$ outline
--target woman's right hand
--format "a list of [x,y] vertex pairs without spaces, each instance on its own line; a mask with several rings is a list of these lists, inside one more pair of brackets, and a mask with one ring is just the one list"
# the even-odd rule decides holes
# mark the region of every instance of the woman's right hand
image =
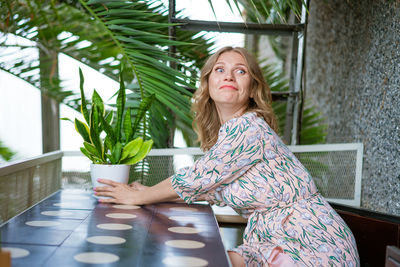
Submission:
[[124,184],[105,179],[98,179],[98,182],[103,184],[106,186],[99,186],[94,189],[95,195],[102,196],[111,197],[106,199],[99,199],[100,202],[105,203],[111,203],[133,205],[143,205],[157,203],[161,202],[172,201],[178,198],[178,195],[172,187],[171,178],[168,178],[153,186],[149,187],[143,185],[137,182],[130,184]]
[[104,186],[99,186],[94,189],[96,196],[104,196],[110,198],[99,199],[98,201],[102,203],[110,203],[132,205],[140,205],[144,204],[146,196],[144,194],[143,189],[140,190],[137,188],[127,184],[121,183],[106,179],[98,179],[98,183],[104,184]]

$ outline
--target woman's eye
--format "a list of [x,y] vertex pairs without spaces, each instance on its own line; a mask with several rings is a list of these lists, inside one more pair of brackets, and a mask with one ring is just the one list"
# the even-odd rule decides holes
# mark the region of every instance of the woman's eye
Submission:
[[222,73],[223,72],[223,68],[216,68],[215,71],[218,72]]

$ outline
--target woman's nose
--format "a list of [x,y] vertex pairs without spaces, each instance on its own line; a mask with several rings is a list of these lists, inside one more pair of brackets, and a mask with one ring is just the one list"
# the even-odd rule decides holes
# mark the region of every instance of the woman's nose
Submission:
[[224,80],[233,80],[234,78],[234,76],[232,72],[228,71],[226,71],[225,74]]

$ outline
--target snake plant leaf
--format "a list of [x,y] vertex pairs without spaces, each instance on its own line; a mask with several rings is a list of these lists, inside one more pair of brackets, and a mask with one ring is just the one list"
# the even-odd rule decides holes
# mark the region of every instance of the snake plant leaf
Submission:
[[114,159],[114,162],[111,163],[116,164],[119,162],[121,155],[122,148],[122,144],[119,142],[118,141],[114,147],[113,147],[112,151],[112,155]]
[[85,142],[91,142],[90,137],[89,128],[86,124],[75,118],[75,123],[74,123],[76,131],[81,135]]
[[72,123],[74,123],[74,121],[73,121],[69,118],[68,118],[62,117],[64,118],[60,118],[60,120],[68,121]]
[[100,141],[99,121],[99,108],[96,106],[98,105],[94,105],[92,109],[90,121],[91,122],[90,127],[90,137],[91,143],[95,146],[101,156],[103,153],[103,147]]
[[94,90],[93,93],[92,97],[92,101],[93,105],[97,105],[99,109],[99,114],[102,118],[104,115],[104,111],[105,111],[104,107],[104,103],[102,99],[99,94],[98,94],[96,90]]
[[120,159],[121,161],[127,158],[130,158],[136,155],[140,150],[143,144],[143,139],[139,137],[131,141],[127,144],[125,146],[123,149],[121,159]]
[[97,157],[98,158],[102,158],[102,155],[98,153],[97,149],[91,144],[87,142],[82,143],[84,144],[84,148],[91,154]]
[[97,128],[98,133],[101,133],[103,130],[103,126],[101,123],[101,118],[103,118],[105,113],[104,103],[102,99],[95,89],[93,92],[92,99],[92,108],[98,107],[97,108],[98,116],[98,120],[94,121],[95,124]]
[[93,157],[93,155],[88,152],[84,147],[80,147],[80,151],[88,158],[94,163],[98,163],[98,160]]
[[117,108],[117,115],[116,130],[115,135],[118,142],[121,140],[121,130],[123,115],[124,110],[125,106],[126,97],[125,90],[125,86],[122,73],[122,69],[121,67],[120,78],[120,86],[117,98],[117,104],[116,102]]
[[139,152],[134,156],[130,158],[128,158],[122,161],[121,164],[124,164],[133,165],[145,158],[146,156],[149,152],[150,151],[153,144],[153,140],[149,140],[144,142]]
[[110,136],[106,136],[104,140],[104,153],[107,153],[109,148],[110,150],[114,145],[110,139]]
[[131,108],[128,108],[125,114],[124,120],[123,123],[123,127],[125,134],[125,138],[127,141],[127,142],[129,141],[129,137],[133,135],[132,127],[131,112]]
[[[102,157],[106,162],[107,158],[106,155],[110,149],[109,148],[108,144],[105,139],[104,137],[103,144],[102,143],[103,147],[103,152]],[[104,163],[106,163],[105,161]]]
[[112,154],[113,153],[108,153],[110,154],[106,154],[106,158],[108,159],[111,164],[117,164],[114,162],[116,162]]
[[105,121],[109,124],[111,125],[113,120],[113,116],[114,112],[111,110],[105,117]]
[[82,101],[81,106],[81,112],[83,115],[87,123],[88,125],[89,123],[89,113],[87,109],[87,105],[85,96],[83,87],[84,83],[84,77],[81,68],[79,67],[80,84],[80,88],[81,100]]
[[117,140],[115,136],[114,131],[110,123],[106,121],[107,118],[102,117],[104,116],[100,116],[102,125],[105,132],[106,132],[107,136],[108,137],[110,142],[110,146],[108,147],[113,147],[113,145],[117,143]]
[[155,99],[155,94],[153,94],[149,96],[144,98],[141,102],[138,109],[134,124],[133,125],[132,130],[132,134],[127,137],[127,140],[130,141],[132,140],[133,136],[136,132],[138,126],[141,120],[142,120],[146,113],[148,111]]

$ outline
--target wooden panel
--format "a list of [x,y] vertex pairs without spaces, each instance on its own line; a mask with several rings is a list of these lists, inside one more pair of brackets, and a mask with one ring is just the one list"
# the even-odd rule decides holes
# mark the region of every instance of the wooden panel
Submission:
[[387,246],[386,255],[386,262],[385,267],[400,267],[400,248],[393,246]]
[[4,251],[0,249],[0,266],[5,267],[11,267],[11,257],[10,252],[6,251]]
[[356,240],[361,263],[361,266],[384,266],[386,258],[386,246],[390,245],[395,246],[400,246],[400,217],[374,212],[362,209],[358,209],[341,205],[334,204],[332,205],[347,224],[353,233]]

